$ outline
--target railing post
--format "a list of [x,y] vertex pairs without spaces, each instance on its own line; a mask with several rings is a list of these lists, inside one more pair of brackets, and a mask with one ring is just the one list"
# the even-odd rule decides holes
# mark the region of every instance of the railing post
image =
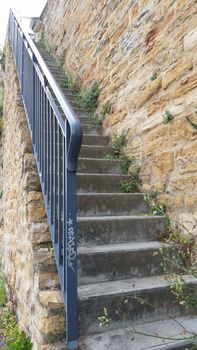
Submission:
[[77,210],[76,191],[76,173],[67,170],[67,202],[66,211],[67,215],[66,228],[66,303],[67,307],[66,314],[66,326],[67,328],[66,332],[67,338],[67,344],[68,350],[73,349],[78,349],[78,343],[77,339],[78,335],[78,330],[77,307],[77,231],[76,214]]
[[[66,265],[66,307],[66,328],[67,344],[68,350],[78,350],[78,332],[77,291],[77,219],[76,215],[77,211],[76,181],[76,171],[70,171],[66,168],[66,219],[66,247],[65,251],[66,255],[65,261]],[[70,128],[67,122],[66,125],[66,147],[68,151],[70,137]]]

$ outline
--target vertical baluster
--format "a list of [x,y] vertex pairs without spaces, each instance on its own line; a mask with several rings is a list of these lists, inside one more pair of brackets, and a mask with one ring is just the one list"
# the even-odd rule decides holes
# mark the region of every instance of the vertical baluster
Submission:
[[66,219],[67,221],[66,212],[66,206],[67,202],[66,200],[67,192],[67,188],[66,173],[67,175],[66,168],[66,158],[67,154],[66,149],[66,143],[65,136],[63,136],[63,140],[62,142],[63,148],[62,146],[63,153],[62,158],[63,176],[63,218],[63,242],[62,240],[63,248],[63,273],[64,271],[63,280],[63,289],[65,292],[66,288]]
[[54,135],[54,240],[56,243],[56,238],[57,220],[57,175],[58,177],[57,168],[57,121],[54,115],[53,131]]
[[48,100],[46,97],[45,102],[45,155],[44,159],[45,165],[44,182],[44,192],[46,195],[47,189],[47,172],[48,156],[48,150],[47,146],[48,138],[48,117],[47,119],[48,113]]
[[63,164],[62,155],[62,131],[60,127],[58,125],[58,259],[58,264],[61,265],[62,263],[62,242],[63,236],[62,232],[63,228],[62,221],[63,220],[62,213],[62,204],[63,192],[62,173],[62,162]]
[[51,184],[50,186],[51,181],[50,170],[51,151],[50,146],[50,140],[51,142],[50,138],[51,126],[50,122],[51,120],[50,116],[51,118],[51,107],[49,103],[48,104],[48,156],[47,173],[47,186],[48,202],[48,207],[50,207],[51,196],[49,195],[51,194],[50,192]]
[[43,141],[42,139],[43,146],[42,151],[43,149],[42,156],[42,181],[44,184],[45,180],[45,168],[46,170],[45,166],[46,162],[45,163],[46,151],[46,146],[45,148],[46,142],[45,144],[46,136],[46,120],[45,115],[46,111],[45,113],[46,101],[46,94],[44,88],[43,90]]
[[33,107],[32,108],[32,141],[34,147],[35,144],[35,114],[36,98],[36,85],[35,87],[36,81],[35,70],[35,66],[33,66],[33,79],[32,90],[33,88],[32,103]]
[[[51,124],[50,136],[51,142],[50,146],[51,162],[50,167],[51,177],[51,181],[50,185],[51,185],[50,189],[51,195],[51,224],[53,224],[54,220],[54,148],[53,144],[54,140],[53,128],[53,124],[54,114],[52,108],[51,111],[51,119],[50,126]],[[54,240],[53,233],[54,232],[51,232],[52,236],[52,240]]]

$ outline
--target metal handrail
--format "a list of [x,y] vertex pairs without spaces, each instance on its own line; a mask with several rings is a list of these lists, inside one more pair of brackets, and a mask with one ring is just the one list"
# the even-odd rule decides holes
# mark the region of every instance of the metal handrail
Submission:
[[[80,150],[82,139],[82,127],[71,106],[63,94],[56,81],[47,66],[39,51],[20,21],[11,9],[10,11],[8,31],[8,35],[12,48],[18,75],[22,102],[23,102],[32,140],[32,144],[37,164],[47,214],[57,267],[60,279],[60,284],[64,299],[66,312],[66,327],[67,349],[78,349],[77,304],[77,222],[76,176],[77,162]],[[60,107],[55,102],[53,96],[56,98]]]

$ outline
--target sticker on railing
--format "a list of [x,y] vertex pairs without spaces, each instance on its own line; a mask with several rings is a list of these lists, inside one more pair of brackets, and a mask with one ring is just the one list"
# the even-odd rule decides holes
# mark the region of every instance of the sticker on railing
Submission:
[[75,244],[75,237],[73,223],[73,219],[71,219],[71,214],[69,214],[69,219],[67,223],[68,227],[68,236],[67,255],[68,267],[70,268],[76,273],[74,266],[74,264],[77,254],[76,255]]

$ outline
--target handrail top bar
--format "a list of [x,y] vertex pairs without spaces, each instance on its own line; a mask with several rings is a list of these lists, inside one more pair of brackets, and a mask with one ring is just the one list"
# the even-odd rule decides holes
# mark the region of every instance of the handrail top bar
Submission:
[[[49,70],[45,62],[36,46],[18,17],[11,8],[10,12],[16,20],[17,24],[21,30],[23,35],[37,62],[36,62],[40,67],[46,79],[53,91],[68,121],[70,128],[70,145],[68,151],[68,167],[70,171],[75,171],[76,169],[77,160],[81,144],[82,138],[82,128],[81,124],[74,111],[71,105],[62,92],[57,83],[55,79]],[[71,152],[74,151],[74,157],[75,159],[69,159],[69,155],[72,158]]]

